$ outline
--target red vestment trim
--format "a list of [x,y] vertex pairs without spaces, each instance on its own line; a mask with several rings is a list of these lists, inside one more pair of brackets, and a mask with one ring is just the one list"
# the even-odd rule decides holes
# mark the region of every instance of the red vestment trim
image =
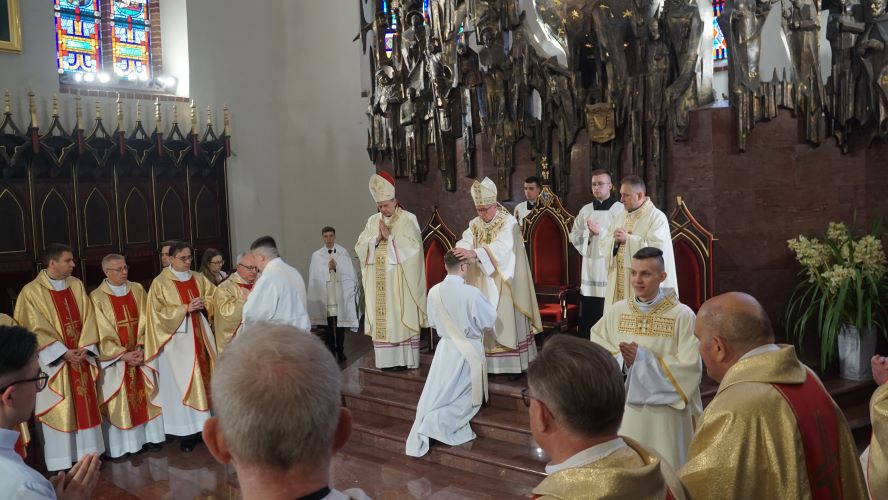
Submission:
[[[70,389],[74,404],[76,427],[78,431],[92,428],[101,424],[101,418],[99,412],[99,405],[95,387],[96,383],[87,361],[80,363],[66,363],[61,369],[67,369],[70,382]],[[49,290],[62,330],[60,334],[66,347],[70,350],[80,349],[79,342],[82,329],[82,321],[77,303],[71,290],[68,288],[61,291]]]
[[[138,334],[139,312],[133,294],[130,292],[123,296],[109,295],[115,318],[118,336],[121,344],[127,352],[132,351],[138,346]],[[125,365],[123,383],[126,388],[127,402],[132,428],[149,422],[147,391],[141,370],[138,366]]]
[[[208,399],[210,398],[210,371],[209,356],[206,345],[208,342],[200,320],[200,311],[186,314],[191,318],[195,348],[195,354],[197,367],[200,371]],[[188,280],[184,281],[173,280],[183,304],[187,305],[194,299],[200,296],[200,292],[193,277]],[[188,395],[190,391],[190,385],[184,396]]]
[[238,283],[236,284],[240,287],[251,291],[253,288],[254,284],[246,284]]
[[829,396],[816,380],[809,371],[803,384],[771,384],[784,397],[795,415],[804,450],[804,457],[812,499],[817,500],[843,500],[843,494],[839,456],[838,422],[833,404]]

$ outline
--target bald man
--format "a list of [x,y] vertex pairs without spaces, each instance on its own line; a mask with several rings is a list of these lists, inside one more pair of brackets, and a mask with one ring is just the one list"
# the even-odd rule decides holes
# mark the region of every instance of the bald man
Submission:
[[692,499],[752,498],[771,499],[865,499],[866,490],[854,443],[847,422],[815,374],[798,360],[792,346],[776,345],[770,320],[759,303],[747,294],[732,292],[715,297],[704,303],[698,313],[695,329],[701,356],[710,376],[720,383],[716,396],[705,410],[689,450],[689,460],[679,473]]

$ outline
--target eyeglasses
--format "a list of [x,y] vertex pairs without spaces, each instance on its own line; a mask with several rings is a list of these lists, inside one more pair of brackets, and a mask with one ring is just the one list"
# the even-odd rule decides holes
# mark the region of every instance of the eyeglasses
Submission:
[[4,387],[0,388],[0,393],[5,392],[8,388],[18,384],[32,382],[36,382],[38,392],[43,390],[46,386],[50,376],[41,370],[36,378],[27,379],[23,380],[15,381],[11,383]]
[[216,261],[210,261],[210,264],[215,265],[224,265],[224,260],[220,260]]
[[122,272],[130,270],[128,265],[124,265],[124,266],[117,268],[108,268],[107,271]]
[[254,266],[247,266],[242,264],[238,264],[237,267],[241,267],[247,270],[248,271],[254,272],[258,272],[258,267]]
[[194,256],[188,255],[190,256],[186,256],[174,257],[174,258],[183,262],[189,262],[193,261]]
[[529,408],[531,404],[531,400],[538,399],[533,397],[528,394],[529,388],[524,388],[521,392],[522,401],[525,406]]

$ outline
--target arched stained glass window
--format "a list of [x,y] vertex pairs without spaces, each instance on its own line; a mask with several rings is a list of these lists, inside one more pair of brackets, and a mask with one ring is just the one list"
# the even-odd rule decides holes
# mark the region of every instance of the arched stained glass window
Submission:
[[718,16],[723,12],[726,4],[726,0],[712,0],[713,14],[713,59],[716,67],[721,67],[727,65],[728,53],[726,41],[723,33],[717,21]]
[[112,62],[115,74],[120,77],[135,80],[147,81],[151,76],[150,53],[150,30],[148,4],[148,0],[112,0],[112,46],[113,58]]
[[54,0],[55,6],[55,20],[57,51],[57,65],[59,73],[77,73],[98,74],[102,69],[101,44],[101,14],[99,0]]

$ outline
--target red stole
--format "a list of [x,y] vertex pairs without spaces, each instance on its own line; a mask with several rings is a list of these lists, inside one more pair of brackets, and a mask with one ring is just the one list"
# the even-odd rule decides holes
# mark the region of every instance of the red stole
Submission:
[[[98,399],[96,395],[96,383],[88,363],[85,361],[81,363],[70,363],[66,362],[62,369],[67,369],[70,382],[70,396],[74,403],[76,430],[90,429],[101,424]],[[78,306],[74,296],[69,287],[61,291],[49,290],[62,330],[60,334],[66,347],[70,350],[80,349],[79,342],[82,327],[82,322]]]
[[795,416],[802,441],[807,472],[812,498],[816,500],[842,500],[843,494],[839,456],[838,423],[832,401],[810,372],[803,384],[771,384],[781,394],[790,406]]
[[[195,347],[195,355],[197,366],[200,371],[208,399],[210,394],[210,366],[209,355],[206,347],[207,339],[200,320],[200,312],[196,311],[192,313],[186,313],[191,320]],[[185,281],[173,280],[182,303],[187,306],[194,299],[200,297],[200,292],[193,277]],[[190,386],[185,394],[186,398],[190,392]]]
[[252,284],[237,283],[238,286],[247,290],[250,291],[253,289],[254,284],[250,283]]
[[[115,317],[115,324],[121,345],[129,352],[135,349],[138,344],[138,335],[139,313],[133,294],[130,292],[123,296],[108,295]],[[148,412],[145,383],[140,368],[135,366],[126,365],[124,374],[123,383],[126,388],[127,404],[132,426],[136,427],[146,423],[150,420]]]

